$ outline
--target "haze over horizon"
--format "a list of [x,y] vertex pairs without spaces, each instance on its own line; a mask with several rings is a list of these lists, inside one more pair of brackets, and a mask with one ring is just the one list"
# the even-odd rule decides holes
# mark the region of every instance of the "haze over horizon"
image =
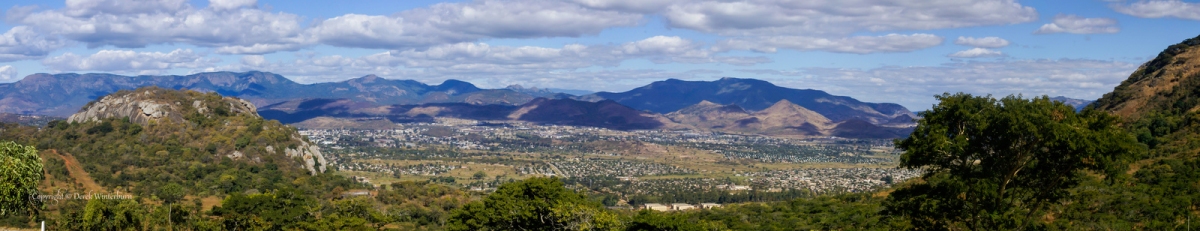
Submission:
[[447,79],[464,80],[485,88],[501,88],[513,84],[531,87],[620,92],[664,79],[711,80],[727,77],[762,79],[789,88],[816,89],[869,102],[895,102],[915,111],[925,110],[936,101],[930,96],[944,92],[1003,95],[1013,94],[1062,96],[1092,100],[1110,91],[1135,69],[1169,45],[1200,34],[1200,16],[1200,2],[1172,0],[1138,1],[1105,0],[1077,1],[952,0],[933,3],[926,1],[801,1],[761,0],[736,2],[656,0],[540,0],[292,2],[286,1],[224,0],[203,1],[155,0],[135,5],[109,0],[70,0],[63,2],[16,0],[4,6],[0,32],[0,82],[14,82],[32,73],[95,73],[168,75],[216,71],[263,71],[277,73],[301,83],[340,81],[372,74],[391,79],[411,79],[436,85]]

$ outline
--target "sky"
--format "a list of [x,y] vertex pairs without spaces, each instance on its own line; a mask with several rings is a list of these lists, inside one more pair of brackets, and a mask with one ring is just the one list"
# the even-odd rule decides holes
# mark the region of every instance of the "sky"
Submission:
[[371,74],[390,79],[412,79],[432,85],[456,78],[487,88],[500,88],[515,84],[530,87],[621,92],[668,78],[709,81],[725,77],[763,79],[784,87],[820,90],[865,101],[898,103],[914,111],[928,109],[935,103],[934,94],[961,92],[1002,96],[1012,94],[1061,96],[1093,100],[1110,91],[1138,67],[1170,45],[1200,35],[1200,2],[1173,0],[1065,0],[1043,1],[985,0],[547,0],[402,1],[220,0],[72,0],[62,1],[6,0],[0,11],[0,83],[17,81],[33,73],[111,73],[125,75],[179,75],[217,71],[263,71],[276,73],[301,83],[342,81]]

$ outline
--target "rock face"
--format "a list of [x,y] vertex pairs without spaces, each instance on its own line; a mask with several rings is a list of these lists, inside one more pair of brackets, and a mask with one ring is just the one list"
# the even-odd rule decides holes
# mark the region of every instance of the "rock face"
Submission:
[[[256,107],[251,102],[233,97],[222,97],[213,93],[186,92],[152,87],[146,87],[130,91],[120,91],[103,97],[90,103],[78,112],[68,117],[68,122],[85,123],[99,121],[110,118],[129,118],[130,122],[146,126],[169,123],[186,123],[190,129],[203,129],[197,122],[191,121],[189,116],[199,115],[206,119],[225,122],[218,122],[210,128],[213,132],[245,130],[245,125],[229,125],[229,121],[235,117],[240,121],[264,120],[258,113]],[[292,148],[285,148],[280,154],[273,145],[265,147],[266,155],[285,155],[302,160],[301,167],[315,175],[326,171],[327,162],[317,146],[310,143],[298,134],[292,133],[289,140],[283,143],[299,144]],[[262,155],[261,151],[255,152],[249,147],[238,146],[236,150],[227,150],[224,155],[232,159],[248,159],[252,162],[261,160],[258,155]]]
[[286,155],[290,157],[300,157],[304,162],[303,167],[307,169],[315,175],[317,173],[322,173],[326,171],[327,162],[317,146],[311,144],[297,136],[292,136],[293,139],[301,140],[301,145],[294,149],[291,148],[285,149]]
[[[144,126],[153,121],[164,119],[174,122],[183,122],[185,113],[195,110],[203,114],[209,112],[210,105],[200,100],[191,101],[190,108],[186,107],[182,102],[162,97],[169,90],[155,87],[148,87],[130,91],[121,91],[103,97],[96,101],[91,102],[78,112],[68,117],[68,122],[84,122],[97,121],[107,118],[119,118],[128,117],[130,121]],[[257,108],[251,103],[241,99],[230,97],[222,97],[219,103],[227,105],[212,105],[213,107],[222,106],[232,113],[237,114],[245,114],[257,116]]]

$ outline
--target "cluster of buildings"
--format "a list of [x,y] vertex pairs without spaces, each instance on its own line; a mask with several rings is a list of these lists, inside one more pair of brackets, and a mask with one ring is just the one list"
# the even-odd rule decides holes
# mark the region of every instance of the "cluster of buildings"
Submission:
[[806,189],[820,193],[849,192],[860,192],[886,186],[919,176],[921,172],[917,170],[886,168],[817,168],[815,169],[797,169],[739,173],[738,175],[749,178],[753,185],[760,185],[783,189]]
[[665,204],[653,203],[647,203],[640,206],[640,209],[645,209],[659,211],[679,211],[695,209],[710,209],[720,207],[722,206],[720,204],[712,203],[703,203],[692,205],[694,204],[678,203]]
[[641,161],[620,160],[606,159],[575,159],[566,161],[547,161],[562,173],[563,177],[580,176],[641,176],[695,174],[695,171],[675,166],[658,163]]

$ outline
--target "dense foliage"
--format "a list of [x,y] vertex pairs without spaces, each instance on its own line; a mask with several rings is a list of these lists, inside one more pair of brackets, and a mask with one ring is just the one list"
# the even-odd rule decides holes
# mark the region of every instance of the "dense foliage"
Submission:
[[43,178],[43,166],[41,158],[38,156],[36,148],[22,145],[11,142],[0,142],[0,216],[28,214],[36,214],[39,201],[29,199],[37,194],[37,186]]
[[1043,97],[1031,99],[1009,96],[999,100],[959,93],[937,96],[940,102],[924,114],[913,134],[906,139],[897,141],[897,148],[905,151],[900,162],[901,167],[926,170],[922,182],[897,189],[886,203],[888,213],[907,217],[915,225],[924,229],[1026,229],[1033,223],[1035,215],[1040,215],[1045,208],[1071,196],[1068,191],[1083,179],[1077,175],[1086,170],[1106,173],[1109,178],[1122,174],[1132,156],[1140,150],[1133,137],[1116,126],[1117,118],[1106,113],[1093,110],[1076,113],[1073,107]]

